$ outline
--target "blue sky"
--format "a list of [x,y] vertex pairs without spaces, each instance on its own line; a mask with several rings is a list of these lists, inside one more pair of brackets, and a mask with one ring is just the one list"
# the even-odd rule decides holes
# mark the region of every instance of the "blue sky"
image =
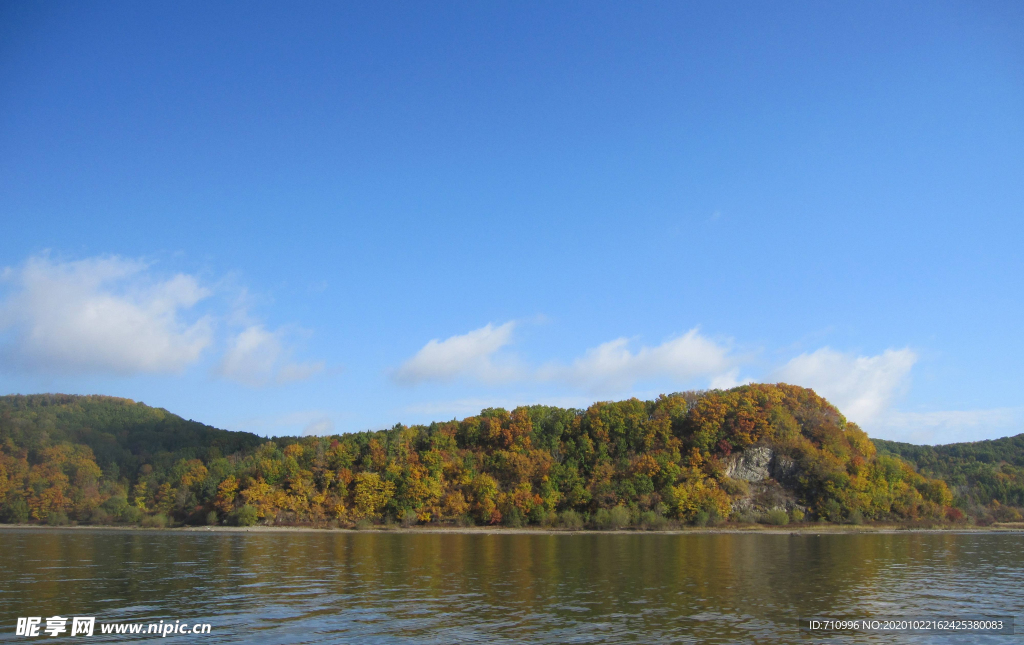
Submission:
[[846,3],[333,3],[2,3],[0,20],[0,393],[103,393],[140,400],[213,425],[267,434],[344,432],[467,416],[486,406],[537,403],[568,405],[757,381],[785,381],[816,388],[875,436],[928,443],[998,437],[1024,431],[1021,331],[1024,222],[1024,4],[1010,2]]

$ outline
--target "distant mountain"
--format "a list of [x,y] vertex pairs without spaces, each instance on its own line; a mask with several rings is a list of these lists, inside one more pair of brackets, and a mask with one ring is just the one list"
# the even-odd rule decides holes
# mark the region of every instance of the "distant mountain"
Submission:
[[[285,437],[268,440],[251,434],[217,429],[130,400],[99,396],[40,395],[0,397],[0,521],[66,523],[194,523],[359,524],[391,521],[406,524],[484,524],[654,528],[674,523],[829,521],[965,521],[964,510],[981,519],[1012,516],[1017,498],[1009,487],[994,506],[989,499],[987,475],[997,480],[1018,462],[996,463],[999,450],[976,452],[973,470],[954,469],[959,462],[940,453],[913,453],[906,445],[872,441],[833,406],[809,389],[783,384],[754,384],[723,391],[674,393],[649,401],[597,402],[585,410],[540,406],[487,410],[461,420],[327,437]],[[940,476],[956,481],[954,495]]]

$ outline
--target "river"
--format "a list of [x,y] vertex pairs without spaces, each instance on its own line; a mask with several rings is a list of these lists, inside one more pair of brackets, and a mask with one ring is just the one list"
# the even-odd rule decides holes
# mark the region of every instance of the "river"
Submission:
[[[3,529],[0,536],[0,641],[51,641],[46,635],[33,639],[15,635],[18,617],[60,617],[89,616],[97,618],[93,637],[61,635],[74,642],[130,642],[146,636],[100,634],[100,625],[114,623],[210,624],[209,634],[167,635],[167,642],[243,643],[746,643],[813,642],[1014,643],[1024,629],[1024,533],[912,533],[821,534],[805,533],[599,534],[320,532],[233,532],[60,529]],[[800,628],[799,617],[956,617],[969,615],[1016,617],[1018,636],[972,635],[813,634]]]

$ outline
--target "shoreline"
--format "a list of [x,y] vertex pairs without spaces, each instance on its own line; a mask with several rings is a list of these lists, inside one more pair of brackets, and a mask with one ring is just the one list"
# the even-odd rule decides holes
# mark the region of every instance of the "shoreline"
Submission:
[[923,533],[980,534],[996,533],[1024,534],[1024,521],[986,527],[948,527],[932,528],[902,527],[894,525],[861,526],[841,525],[751,526],[730,528],[700,527],[653,530],[624,529],[612,530],[593,530],[546,528],[464,527],[395,527],[377,526],[365,529],[301,526],[203,526],[155,527],[100,525],[76,525],[56,526],[29,524],[0,524],[0,531],[41,530],[162,532],[251,533],[318,533],[357,534],[444,534],[489,535],[513,534],[518,535],[587,535],[591,534],[642,535],[770,534],[779,535],[831,535]]

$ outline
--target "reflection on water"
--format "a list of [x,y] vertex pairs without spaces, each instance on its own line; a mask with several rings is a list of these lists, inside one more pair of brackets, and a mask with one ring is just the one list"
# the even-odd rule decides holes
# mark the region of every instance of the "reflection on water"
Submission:
[[[476,642],[567,643],[892,642],[893,635],[811,637],[798,629],[797,618],[810,616],[1015,615],[1019,634],[1024,623],[1024,534],[922,534],[918,533],[845,535],[728,534],[529,534],[255,533],[68,530],[0,530],[0,640],[23,640],[13,635],[17,616],[96,616],[98,622],[180,620],[213,624],[208,636],[168,636],[166,640],[222,642],[437,643]],[[1020,636],[902,636],[900,642],[1011,642]],[[99,636],[87,640],[129,642],[126,636]]]

